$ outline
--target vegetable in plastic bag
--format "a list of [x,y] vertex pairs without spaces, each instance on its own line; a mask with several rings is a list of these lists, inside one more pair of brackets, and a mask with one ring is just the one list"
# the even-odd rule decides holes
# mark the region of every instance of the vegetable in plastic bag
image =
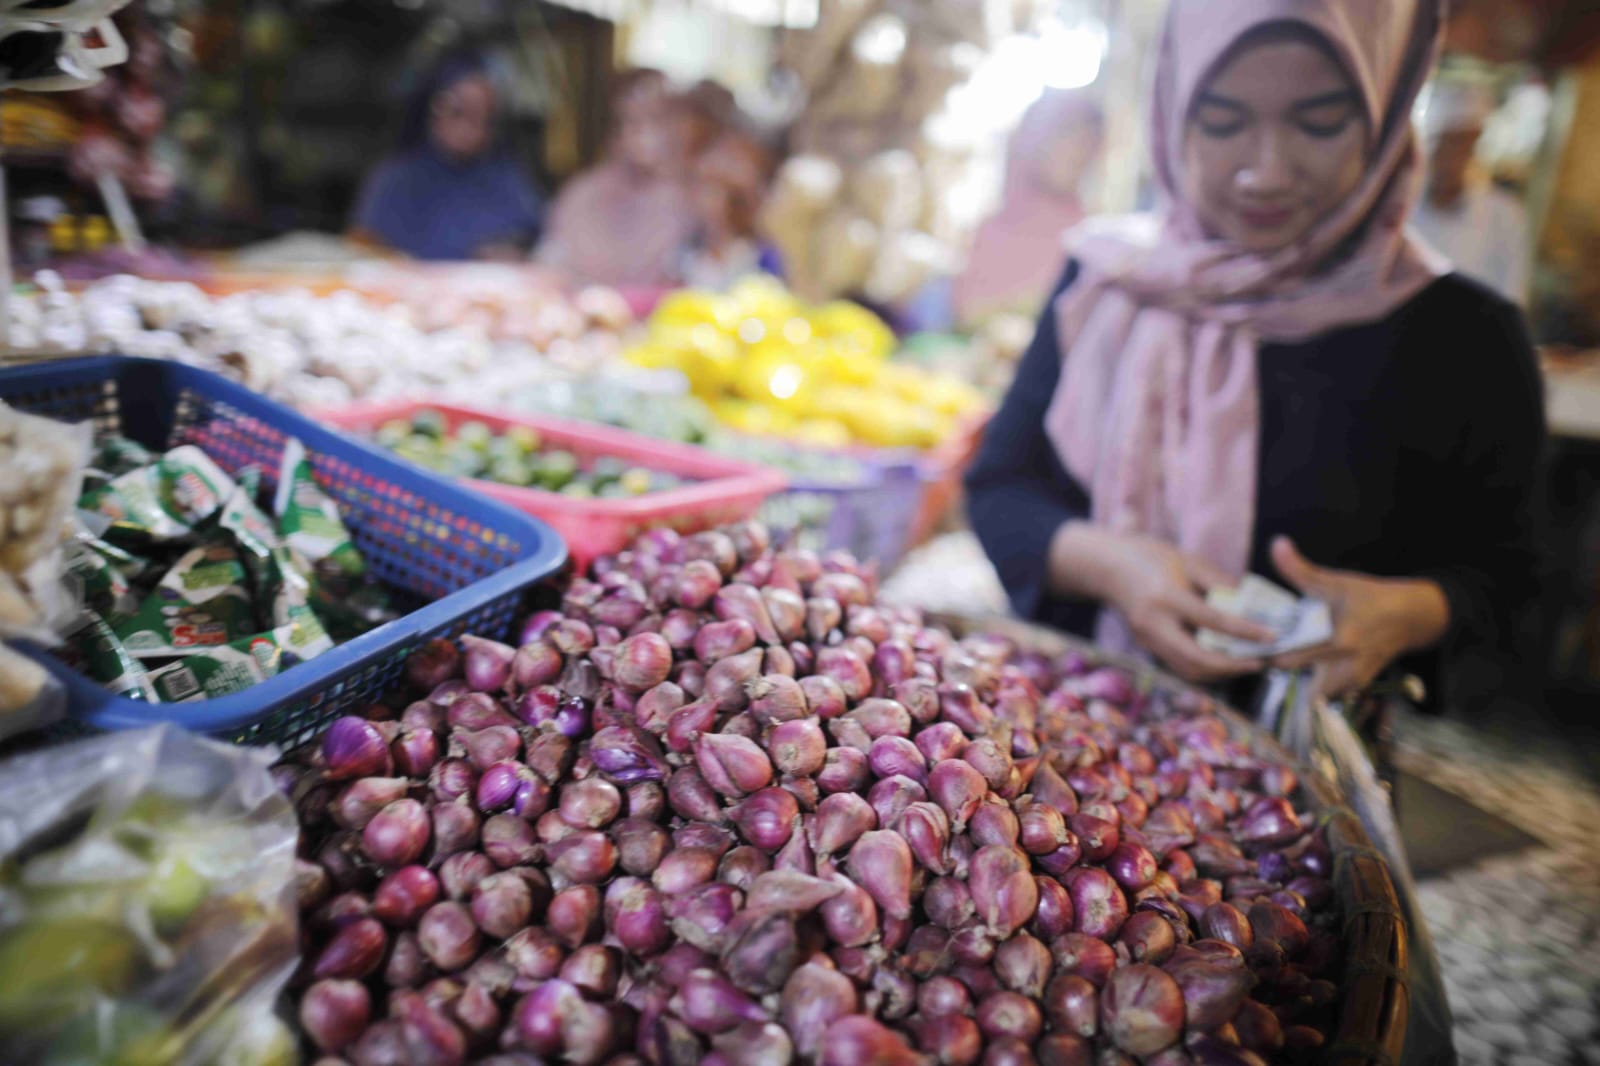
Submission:
[[[267,773],[275,752],[216,743],[165,725],[95,738],[16,757],[0,767],[0,1061],[11,1063],[169,1063],[183,1066],[232,1061],[265,1064],[291,1060],[273,1056],[267,1015],[299,959],[292,875],[297,828],[291,806]],[[268,1032],[245,1041],[258,1053],[227,1052],[263,1024]]]

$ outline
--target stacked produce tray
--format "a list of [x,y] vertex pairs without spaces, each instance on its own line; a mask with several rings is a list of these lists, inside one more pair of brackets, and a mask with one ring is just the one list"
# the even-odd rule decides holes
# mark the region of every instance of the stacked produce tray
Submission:
[[319,483],[335,501],[372,571],[411,612],[241,693],[196,703],[154,705],[116,697],[41,649],[33,652],[66,686],[74,719],[97,729],[122,729],[171,720],[190,729],[252,743],[300,744],[337,716],[370,702],[393,684],[408,653],[428,639],[470,632],[491,636],[508,634],[531,586],[560,569],[567,555],[559,537],[545,524],[329,430],[216,375],[177,363],[99,356],[0,371],[0,399],[24,411],[69,421],[92,421],[98,433],[119,433],[155,449],[197,444],[230,475],[251,464],[262,467],[269,485],[275,482],[285,444],[292,436],[305,444]]
[[1005,636],[1022,648],[1054,657],[1075,652],[1092,661],[1114,664],[1132,672],[1148,688],[1182,698],[1206,700],[1234,738],[1249,744],[1253,753],[1295,768],[1310,808],[1327,830],[1328,845],[1334,857],[1332,879],[1343,930],[1344,972],[1335,1027],[1318,1061],[1328,1066],[1391,1066],[1402,1061],[1410,1006],[1410,937],[1388,864],[1329,775],[1296,759],[1271,736],[1244,716],[1140,660],[1115,656],[1058,632],[1004,618],[977,618],[947,614],[929,617],[958,636],[974,631]]
[[784,475],[767,468],[717,456],[695,447],[670,443],[595,424],[569,421],[536,414],[498,412],[464,406],[411,401],[355,405],[315,413],[320,422],[363,437],[386,423],[408,419],[425,410],[440,414],[452,434],[464,422],[480,422],[499,434],[517,426],[535,431],[546,442],[571,452],[584,464],[599,458],[616,458],[650,470],[676,475],[693,483],[632,498],[579,498],[537,488],[522,487],[475,479],[465,481],[472,489],[544,520],[564,538],[574,562],[582,569],[599,556],[620,551],[640,532],[661,526],[688,534],[753,516],[770,496],[785,489]]
[[864,560],[876,561],[884,573],[891,570],[905,552],[924,488],[916,460],[852,455],[850,459],[860,471],[856,478],[810,479],[791,477],[787,490],[766,502],[759,515],[772,529],[790,534],[798,545],[817,551],[845,550]]

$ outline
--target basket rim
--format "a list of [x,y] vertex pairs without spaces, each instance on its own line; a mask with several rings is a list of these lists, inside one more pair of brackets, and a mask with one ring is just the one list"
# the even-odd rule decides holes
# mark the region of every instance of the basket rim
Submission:
[[622,456],[653,459],[663,472],[696,474],[681,467],[700,468],[700,482],[632,498],[575,498],[541,488],[507,485],[485,479],[466,477],[452,479],[482,494],[519,508],[535,507],[581,515],[637,521],[660,517],[663,513],[721,503],[733,496],[770,495],[785,491],[788,476],[774,468],[722,456],[694,446],[659,440],[601,424],[512,410],[415,397],[318,409],[307,413],[310,418],[343,431],[346,437],[367,444],[355,430],[429,409],[455,418],[529,427],[551,435],[567,437]]

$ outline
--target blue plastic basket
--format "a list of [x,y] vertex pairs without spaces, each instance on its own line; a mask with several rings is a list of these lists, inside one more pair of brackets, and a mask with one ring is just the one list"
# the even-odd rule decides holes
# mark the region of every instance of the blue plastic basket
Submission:
[[245,742],[298,746],[347,709],[377,700],[398,676],[407,655],[424,641],[469,632],[501,638],[511,631],[530,587],[559,570],[567,559],[565,545],[548,525],[327,429],[212,373],[174,363],[118,357],[93,357],[0,370],[0,398],[22,410],[70,421],[92,420],[97,433],[121,433],[155,449],[197,444],[230,474],[253,463],[262,467],[269,485],[275,484],[285,440],[293,436],[304,443],[320,483],[336,501],[371,571],[397,593],[397,600],[420,605],[408,614],[235,695],[192,703],[155,705],[118,698],[44,651],[31,651],[67,687],[73,718],[94,728],[115,730],[170,720],[192,730]]

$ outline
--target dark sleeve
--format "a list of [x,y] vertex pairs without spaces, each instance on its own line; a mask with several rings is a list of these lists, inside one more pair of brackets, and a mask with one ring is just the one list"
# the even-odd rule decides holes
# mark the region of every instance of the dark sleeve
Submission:
[[1543,484],[1547,439],[1541,377],[1522,314],[1512,305],[1495,298],[1473,322],[1471,336],[1483,354],[1471,362],[1482,370],[1462,377],[1471,382],[1466,400],[1463,426],[1450,458],[1449,494],[1436,527],[1436,562],[1421,575],[1439,582],[1449,602],[1452,622],[1440,652],[1447,682],[1461,667],[1489,674],[1462,680],[1464,687],[1518,689],[1537,683],[1545,649],[1539,629],[1538,601],[1545,576]]
[[1060,378],[1061,359],[1053,306],[1056,298],[1076,279],[1076,263],[1069,263],[1040,319],[1034,339],[1021,360],[1014,382],[989,426],[965,481],[970,523],[996,569],[1018,617],[1082,633],[1091,631],[1098,608],[1091,603],[1063,600],[1050,594],[1047,571],[1050,542],[1058,529],[1067,521],[1088,518],[1091,503],[1084,487],[1066,471],[1046,435],[1044,419]]
[[526,241],[530,246],[535,243],[540,235],[544,221],[545,207],[544,199],[536,187],[519,166],[512,163],[508,177],[509,192],[515,207],[517,236]]
[[351,227],[391,243],[403,232],[399,168],[394,160],[386,160],[378,165],[367,177],[361,189],[355,209],[352,214]]

